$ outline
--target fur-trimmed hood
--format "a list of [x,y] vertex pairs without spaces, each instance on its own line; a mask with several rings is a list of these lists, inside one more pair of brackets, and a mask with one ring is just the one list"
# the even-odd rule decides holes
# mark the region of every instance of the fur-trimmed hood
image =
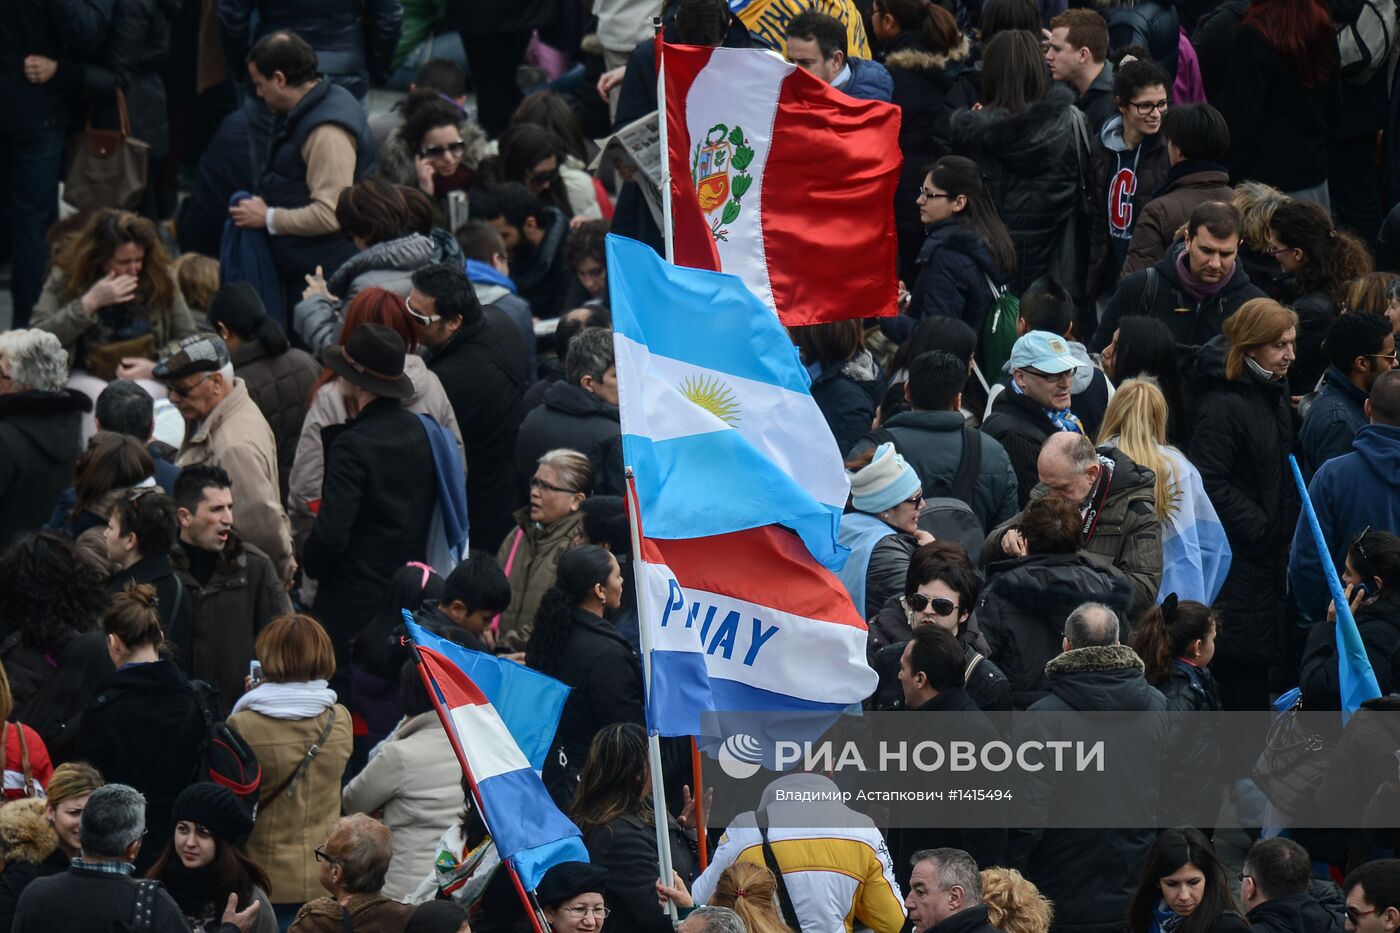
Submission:
[[1131,647],[1122,645],[1096,646],[1070,650],[1058,656],[1046,665],[1047,674],[1080,673],[1131,669],[1141,673],[1145,671],[1145,664]]
[[1036,704],[1036,708],[1056,708],[1061,707],[1080,712],[1132,712],[1166,710],[1166,700],[1144,677],[1144,664],[1132,648],[1121,645],[1089,647],[1067,651],[1049,662],[1046,667],[1050,697]]
[[[401,124],[391,131],[377,153],[375,174],[395,184],[417,187],[417,181],[414,156],[402,135]],[[474,171],[488,154],[488,140],[485,132],[475,121],[467,120],[459,124],[459,130],[466,146],[462,157],[463,165]]]
[[1070,111],[1074,103],[1074,93],[1064,85],[1054,84],[1042,99],[1032,104],[1023,113],[1013,114],[1003,108],[988,108],[956,112],[951,119],[951,132],[954,151],[966,153],[975,158],[991,156],[1003,163],[1009,172],[1036,178],[1043,173],[1046,165],[1058,164],[1065,151],[1075,144],[1074,124]]
[[896,69],[912,71],[941,71],[952,63],[967,62],[971,57],[971,44],[969,38],[963,35],[958,46],[945,53],[935,53],[925,48],[920,41],[901,43],[896,39],[892,49],[883,57],[883,63],[887,69]]
[[45,802],[39,798],[26,798],[9,803],[0,808],[0,860],[7,864],[17,862],[37,865],[43,862],[58,849],[59,841],[54,830],[45,815]]

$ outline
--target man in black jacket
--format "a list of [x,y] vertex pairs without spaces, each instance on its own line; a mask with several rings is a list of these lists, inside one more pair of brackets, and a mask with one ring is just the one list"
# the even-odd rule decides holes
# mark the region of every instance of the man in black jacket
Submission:
[[380,602],[390,577],[407,562],[425,560],[432,514],[438,499],[438,482],[431,442],[418,417],[402,407],[401,400],[413,395],[413,385],[404,372],[405,344],[398,334],[383,325],[367,324],[356,330],[344,347],[327,347],[325,364],[341,378],[349,422],[324,430],[326,464],[321,507],[304,548],[305,572],[320,582],[314,609],[334,641],[341,677],[348,677],[348,648]]
[[1309,893],[1311,874],[1311,857],[1301,845],[1289,838],[1276,837],[1257,841],[1246,855],[1240,877],[1240,903],[1252,930],[1264,933],[1343,933],[1343,918],[1324,906]]
[[569,219],[557,208],[543,204],[524,184],[508,182],[487,190],[473,193],[470,218],[487,222],[499,232],[509,254],[511,274],[520,294],[539,318],[556,318],[566,309],[565,303],[574,276],[567,260]]
[[1232,205],[1213,201],[1198,205],[1189,216],[1183,247],[1174,247],[1151,267],[1124,277],[1106,306],[1090,347],[1097,353],[1111,343],[1121,317],[1137,314],[1155,317],[1167,325],[1179,347],[1197,348],[1220,334],[1224,320],[1248,300],[1267,296],[1252,283],[1237,257],[1242,229],[1241,213]]
[[625,495],[616,369],[611,330],[604,328],[587,328],[570,343],[565,365],[566,378],[550,386],[541,405],[528,414],[521,426],[516,445],[516,462],[520,475],[530,474],[542,455],[551,450],[565,447],[587,455],[595,470],[595,492],[607,495]]
[[522,497],[514,456],[529,358],[520,331],[507,315],[495,307],[482,308],[460,264],[442,263],[421,268],[413,274],[408,306],[424,343],[430,350],[427,367],[439,377],[458,421],[468,464],[467,500],[472,548],[494,550],[514,526],[512,512]]

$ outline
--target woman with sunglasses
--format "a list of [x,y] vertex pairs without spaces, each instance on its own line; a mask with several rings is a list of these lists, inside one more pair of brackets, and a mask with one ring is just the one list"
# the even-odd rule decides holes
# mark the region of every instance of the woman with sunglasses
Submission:
[[[509,181],[524,184],[543,206],[558,209],[566,218],[585,213],[577,210],[561,177],[561,171],[567,157],[562,139],[553,131],[535,123],[518,123],[507,129],[499,138],[496,156],[482,164],[482,183],[492,187]],[[588,206],[587,217],[601,217],[595,201]]]
[[894,444],[888,442],[859,453],[846,462],[852,492],[851,507],[841,521],[840,543],[851,548],[851,554],[838,575],[864,618],[872,618],[903,586],[910,558],[917,546],[933,541],[932,535],[916,526],[924,499],[921,480],[916,472],[896,450]]
[[[1400,536],[1368,527],[1352,540],[1347,550],[1342,580],[1346,596],[1382,696],[1389,694],[1397,680],[1397,665],[1400,661]],[[1311,710],[1341,710],[1335,628],[1337,608],[1333,601],[1328,608],[1327,623],[1313,625],[1304,651],[1300,680],[1305,708]]]
[[1203,833],[1194,828],[1165,830],[1149,850],[1136,892],[1129,905],[1127,933],[1245,933],[1249,928],[1235,900],[1224,865]]
[[1328,364],[1321,346],[1329,328],[1346,304],[1348,284],[1354,279],[1371,272],[1373,263],[1367,246],[1353,234],[1335,228],[1327,211],[1315,203],[1292,199],[1277,208],[1270,219],[1268,235],[1269,245],[1268,253],[1276,259],[1284,273],[1285,302],[1298,314],[1297,359],[1289,371],[1288,380],[1292,395],[1301,395],[1313,390]]
[[414,90],[398,107],[404,122],[389,134],[379,151],[375,172],[380,177],[394,184],[417,188],[432,198],[441,221],[446,217],[446,200],[451,191],[467,191],[476,180],[480,162],[486,156],[487,140],[485,132],[453,101],[433,89]]

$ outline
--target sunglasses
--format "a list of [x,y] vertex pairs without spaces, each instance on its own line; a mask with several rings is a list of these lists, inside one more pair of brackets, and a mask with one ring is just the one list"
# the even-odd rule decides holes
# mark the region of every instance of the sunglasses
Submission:
[[916,592],[906,598],[909,606],[914,612],[922,612],[929,607],[936,616],[947,616],[955,612],[958,608],[956,603],[949,599],[941,597],[930,597],[922,593]]
[[465,144],[462,140],[448,144],[432,146],[420,149],[419,156],[426,159],[440,159],[449,154],[456,156],[462,155],[465,149]]
[[412,320],[420,326],[427,327],[441,320],[441,316],[436,315],[428,316],[414,309],[409,301],[405,298],[405,307],[408,314]]

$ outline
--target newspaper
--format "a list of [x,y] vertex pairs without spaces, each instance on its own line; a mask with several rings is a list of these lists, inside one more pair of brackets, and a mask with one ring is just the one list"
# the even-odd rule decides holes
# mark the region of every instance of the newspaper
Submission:
[[589,171],[610,190],[616,192],[626,180],[637,183],[658,227],[662,224],[662,209],[660,191],[662,167],[658,115],[653,112],[623,127],[603,141],[600,152],[589,165]]

